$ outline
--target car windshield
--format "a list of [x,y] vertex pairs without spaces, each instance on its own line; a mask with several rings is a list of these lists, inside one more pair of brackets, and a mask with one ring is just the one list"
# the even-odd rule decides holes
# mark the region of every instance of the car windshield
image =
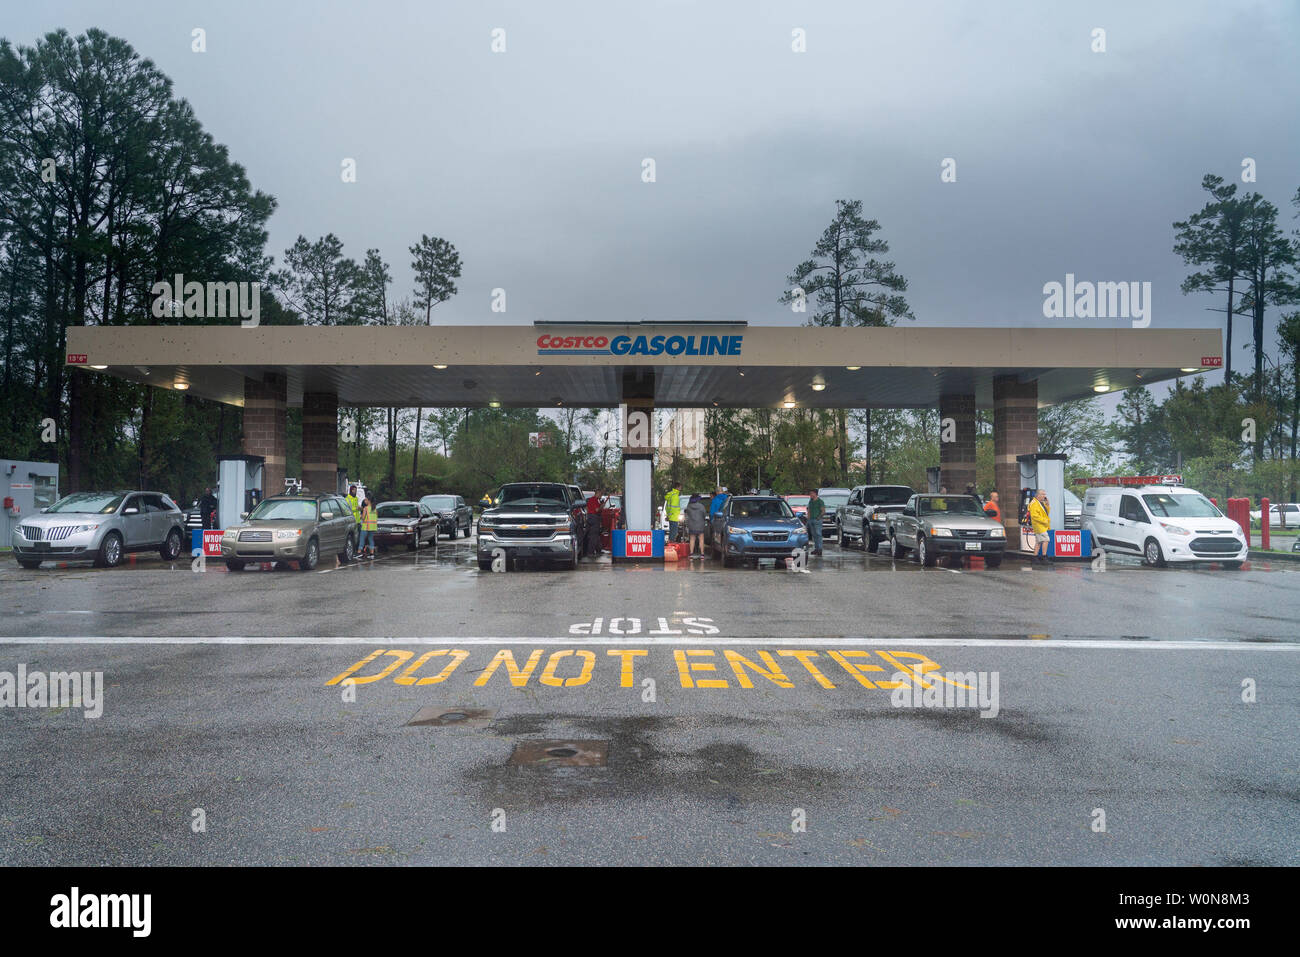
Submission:
[[868,505],[903,505],[909,500],[914,491],[909,487],[880,487],[863,489],[863,504]]
[[1065,508],[1076,510],[1082,510],[1082,502],[1076,495],[1066,488],[1063,493]]
[[810,496],[804,495],[795,495],[786,497],[786,502],[792,507],[800,507],[807,506],[810,500]]
[[1141,496],[1154,517],[1214,518],[1222,517],[1220,510],[1200,494],[1151,493]]
[[80,492],[68,495],[49,507],[48,511],[52,513],[87,513],[110,514],[116,511],[125,495],[114,493]]
[[397,518],[406,519],[418,517],[418,506],[412,503],[386,503],[377,507],[376,518]]
[[499,504],[504,506],[519,507],[565,507],[565,494],[563,486],[538,484],[536,485],[521,485],[503,486],[500,492]]
[[780,499],[738,499],[732,503],[732,518],[771,519],[788,519],[793,518],[793,513],[785,501]]
[[825,504],[827,509],[828,513],[832,511],[836,508],[847,503],[849,495],[849,493],[845,492],[843,493],[827,493],[820,496]]
[[267,499],[260,503],[249,515],[248,521],[315,521],[317,516],[316,502],[312,500],[290,499]]
[[450,509],[455,507],[455,498],[452,496],[427,496],[421,499],[421,503],[426,505],[433,509]]
[[972,496],[938,496],[919,499],[920,515],[944,514],[982,516],[982,512],[977,501]]

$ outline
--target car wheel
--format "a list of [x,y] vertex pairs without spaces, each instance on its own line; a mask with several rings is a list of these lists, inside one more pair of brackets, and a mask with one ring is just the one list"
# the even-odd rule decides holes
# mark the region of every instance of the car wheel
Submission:
[[311,571],[315,569],[317,565],[319,557],[319,547],[317,539],[312,538],[308,543],[306,552],[303,558],[298,561],[298,567],[300,571]]
[[235,560],[227,560],[225,564],[230,571],[241,572],[244,570],[244,562]]
[[575,541],[569,558],[565,563],[564,567],[568,570],[577,570],[579,563],[579,555],[576,541]]
[[20,558],[16,560],[20,566],[25,569],[35,569],[41,564],[41,560],[24,559]]
[[104,539],[95,559],[95,564],[100,567],[114,567],[121,563],[123,552],[123,544],[121,536],[115,532],[110,532]]
[[896,537],[891,535],[890,541],[892,557],[898,559],[905,557],[907,549],[899,544]]
[[990,555],[985,557],[985,564],[986,568],[993,569],[999,568],[1002,564],[1003,556],[999,555]]
[[917,547],[917,560],[925,567],[934,567],[937,560],[937,555],[932,552],[926,545],[926,540],[924,536],[918,536]]
[[344,551],[338,554],[339,559],[345,564],[354,562],[356,553],[355,540],[353,535],[349,533],[346,538],[345,547]]
[[177,529],[173,528],[169,533],[164,543],[160,548],[160,556],[165,561],[173,561],[179,556],[181,549],[181,532]]
[[1160,544],[1157,540],[1152,537],[1147,539],[1144,544],[1143,559],[1144,563],[1154,567],[1165,567],[1166,564]]
[[725,551],[721,551],[720,555],[722,567],[727,568],[731,567],[732,561]]

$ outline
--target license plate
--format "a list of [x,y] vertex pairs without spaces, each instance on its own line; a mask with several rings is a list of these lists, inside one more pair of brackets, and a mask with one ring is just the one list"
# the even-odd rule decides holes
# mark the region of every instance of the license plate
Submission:
[[41,541],[33,543],[36,550],[47,551],[51,548],[50,542]]
[[973,551],[981,549],[981,542],[965,542],[965,549]]

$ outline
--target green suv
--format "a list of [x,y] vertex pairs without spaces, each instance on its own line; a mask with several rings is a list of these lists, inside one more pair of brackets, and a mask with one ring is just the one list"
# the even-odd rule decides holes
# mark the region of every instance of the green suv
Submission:
[[279,495],[266,498],[244,516],[241,524],[225,530],[221,543],[222,555],[229,569],[240,572],[247,563],[294,561],[300,570],[309,571],[316,567],[322,554],[336,553],[342,562],[351,562],[355,557],[358,538],[357,522],[342,495],[307,494]]

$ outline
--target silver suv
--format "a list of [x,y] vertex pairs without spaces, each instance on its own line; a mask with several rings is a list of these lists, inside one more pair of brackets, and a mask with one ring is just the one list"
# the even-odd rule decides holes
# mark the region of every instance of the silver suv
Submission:
[[119,565],[126,553],[155,550],[168,562],[181,555],[185,521],[183,512],[165,493],[110,491],[72,493],[16,526],[12,539],[12,550],[17,561],[23,568],[34,569],[46,560],[77,561],[92,560],[100,568]]
[[322,554],[336,553],[345,564],[355,558],[358,537],[357,524],[350,507],[340,495],[302,494],[267,497],[244,517],[243,522],[224,531],[221,543],[222,555],[230,571],[241,571],[247,563],[294,561],[302,572],[316,568]]

